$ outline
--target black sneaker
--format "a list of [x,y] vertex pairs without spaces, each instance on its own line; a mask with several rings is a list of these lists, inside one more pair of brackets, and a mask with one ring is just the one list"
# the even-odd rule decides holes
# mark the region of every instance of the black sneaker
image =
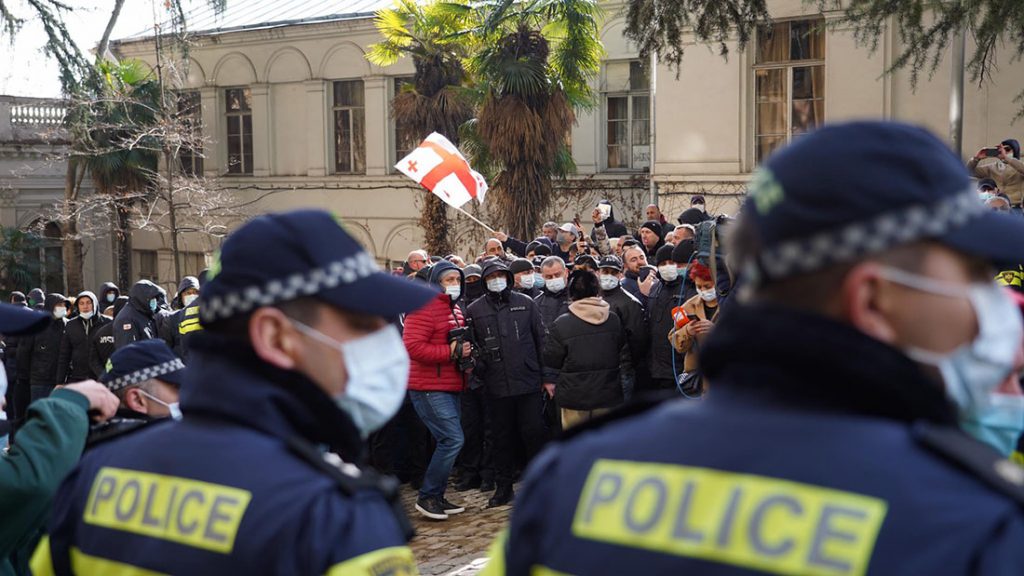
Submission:
[[461,513],[465,511],[465,507],[463,506],[454,504],[447,500],[446,498],[442,497],[441,502],[443,509],[444,513],[449,515],[453,515]]
[[501,485],[503,486],[498,486],[493,496],[488,500],[487,508],[492,508],[506,505],[511,503],[514,498],[514,492],[511,485]]
[[449,517],[445,511],[445,507],[442,503],[440,498],[427,498],[419,497],[415,505],[415,509],[423,516],[434,520],[447,520]]
[[491,492],[495,490],[495,484],[494,480],[485,479],[481,481],[480,490],[482,492]]

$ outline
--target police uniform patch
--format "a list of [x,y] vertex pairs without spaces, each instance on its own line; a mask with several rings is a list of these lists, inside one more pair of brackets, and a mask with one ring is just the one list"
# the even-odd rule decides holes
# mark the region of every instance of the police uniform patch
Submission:
[[861,575],[866,574],[878,533],[888,510],[887,502],[874,497],[775,478],[679,465],[600,459],[591,468],[575,512],[571,531],[576,537],[781,574],[801,574],[809,576]]

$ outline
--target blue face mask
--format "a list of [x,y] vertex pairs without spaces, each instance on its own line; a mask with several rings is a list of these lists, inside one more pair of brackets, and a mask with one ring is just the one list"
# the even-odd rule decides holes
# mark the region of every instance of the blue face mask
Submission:
[[962,419],[961,425],[968,434],[998,450],[1001,454],[1008,457],[1013,453],[1017,446],[1019,438],[1024,431],[1024,397],[999,394],[993,394],[987,406],[966,418]]
[[149,302],[149,307],[151,311],[152,312],[156,312],[158,307],[158,304],[156,299],[151,299]]

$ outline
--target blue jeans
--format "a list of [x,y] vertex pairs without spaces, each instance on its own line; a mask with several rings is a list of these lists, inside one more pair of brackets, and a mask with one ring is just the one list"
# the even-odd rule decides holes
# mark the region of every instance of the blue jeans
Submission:
[[437,392],[409,391],[410,397],[415,410],[436,441],[436,447],[426,471],[421,489],[419,493],[420,497],[443,497],[452,467],[464,443],[464,438],[459,416],[459,395],[455,393]]

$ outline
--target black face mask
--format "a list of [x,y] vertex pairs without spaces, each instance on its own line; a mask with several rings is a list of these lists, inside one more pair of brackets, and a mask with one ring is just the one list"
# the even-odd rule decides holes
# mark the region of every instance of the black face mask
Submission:
[[695,248],[693,239],[687,239],[679,242],[673,250],[673,260],[678,263],[685,264],[689,261],[694,252]]
[[465,284],[465,300],[467,304],[472,302],[484,295],[485,288],[485,284],[482,280],[477,282]]

